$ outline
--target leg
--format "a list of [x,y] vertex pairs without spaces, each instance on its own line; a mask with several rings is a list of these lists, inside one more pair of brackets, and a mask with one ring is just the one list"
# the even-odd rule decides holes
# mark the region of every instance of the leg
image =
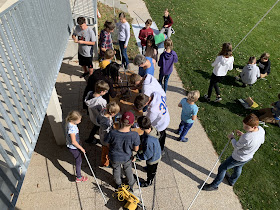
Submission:
[[156,174],[158,163],[151,165],[147,164],[147,182],[150,183],[152,182]]
[[123,162],[123,167],[126,177],[127,177],[129,186],[132,188],[134,183],[135,183],[135,180],[133,176],[132,167],[132,163],[130,159],[129,161],[128,161],[124,163]]
[[86,66],[82,66],[82,68],[84,72],[85,73],[89,72],[88,71]]
[[185,124],[185,122],[181,120],[178,130],[178,134],[181,135],[182,132]]
[[184,138],[187,134],[190,128],[192,127],[193,123],[186,123],[184,122],[183,130],[182,131],[179,138],[180,140],[184,139]]
[[215,73],[212,73],[210,81],[210,84],[208,90],[208,98],[211,98],[212,92],[214,85],[216,82],[216,75],[213,74]]
[[244,164],[243,165],[237,166],[234,168],[234,171],[230,178],[229,178],[231,186],[232,185],[234,185],[240,176],[242,172],[242,168]]
[[121,55],[122,58],[121,58],[123,66],[125,64],[125,60],[123,55],[124,47],[124,41],[120,41],[119,39],[119,44]]
[[163,33],[164,34],[166,29],[163,27],[160,32],[161,33]]
[[164,130],[162,131],[160,131],[159,143],[160,143],[161,149],[163,152],[165,143],[166,135],[166,131]]
[[271,113],[271,108],[267,108],[259,110],[260,114],[261,112],[262,114],[259,118],[259,120],[263,121],[267,123],[269,123],[276,124],[277,122],[277,121],[273,116],[272,111]]
[[220,83],[224,77],[222,77],[218,76],[218,78],[216,75],[216,83],[215,81],[214,86],[216,93],[217,97],[220,97],[220,90],[218,85],[219,81]]
[[101,161],[101,166],[104,167],[108,167],[109,165],[109,155],[108,157],[109,153],[109,148],[107,146],[103,146],[102,144],[102,148]]
[[82,177],[81,174],[81,169],[82,159],[80,150],[76,149],[69,149],[69,150],[73,155],[75,159],[76,170],[76,174],[77,178],[81,178]]
[[260,74],[260,78],[265,78],[267,75],[267,73],[263,74]]
[[164,91],[166,92],[167,91],[169,76],[170,78],[170,73],[169,75],[165,75],[164,78]]
[[164,76],[163,73],[162,74],[160,69],[159,78],[159,82],[162,87],[162,81]]
[[112,162],[113,172],[114,180],[116,184],[116,185],[120,185],[122,184],[121,175],[121,163],[117,162]]
[[125,61],[124,66],[125,64],[125,69],[128,69],[129,61],[127,54],[127,48],[124,48],[123,51],[123,57]]
[[96,134],[100,127],[95,125],[93,125],[93,127],[90,133],[89,138],[85,141],[88,143],[96,143],[96,140],[94,136]]
[[168,38],[170,38],[172,33],[171,29],[171,25],[167,30],[167,34]]

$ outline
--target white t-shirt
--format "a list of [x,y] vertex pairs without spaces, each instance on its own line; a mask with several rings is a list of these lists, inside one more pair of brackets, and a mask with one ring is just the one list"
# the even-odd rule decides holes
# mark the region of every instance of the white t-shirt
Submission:
[[168,126],[170,122],[170,117],[168,109],[166,103],[165,96],[157,92],[153,92],[151,96],[153,96],[153,98],[150,104],[148,105],[147,114],[146,116],[150,119],[152,126],[154,126],[158,131],[162,131],[166,129]]
[[164,96],[165,97],[166,97],[166,93],[164,91],[162,87],[159,83],[157,79],[153,76],[149,74],[148,74],[143,77],[147,76],[146,77],[143,83],[142,90],[142,91],[145,95],[150,97],[153,92],[158,92]]
[[253,156],[255,153],[264,142],[265,138],[265,132],[263,128],[259,126],[258,127],[259,130],[255,132],[248,132],[242,135],[238,141],[237,141],[234,139],[231,141],[234,148],[234,150],[232,154],[232,158],[238,161],[244,162],[249,160],[253,158]]
[[228,58],[225,57],[221,55],[219,56],[217,56],[215,60],[211,65],[214,67],[213,72],[216,76],[224,76],[226,75],[228,70],[232,70],[233,68],[234,57],[232,56]]

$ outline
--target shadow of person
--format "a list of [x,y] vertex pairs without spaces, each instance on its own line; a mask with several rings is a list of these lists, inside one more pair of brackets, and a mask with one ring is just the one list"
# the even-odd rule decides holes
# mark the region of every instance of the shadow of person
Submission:
[[185,89],[178,87],[170,85],[168,85],[167,91],[175,92],[180,94],[186,96],[186,92],[187,93]]
[[210,80],[211,76],[212,73],[207,72],[209,71],[204,71],[200,69],[196,70],[193,71],[197,71],[195,72],[200,73],[202,77],[203,77],[208,80]]

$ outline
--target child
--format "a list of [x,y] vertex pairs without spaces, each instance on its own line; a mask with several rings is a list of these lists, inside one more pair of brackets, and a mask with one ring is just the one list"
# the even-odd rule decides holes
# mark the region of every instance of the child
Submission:
[[97,118],[97,123],[98,123],[100,127],[99,131],[100,141],[102,145],[101,163],[101,167],[108,167],[109,165],[109,158],[108,156],[109,152],[109,148],[108,148],[106,143],[104,140],[109,132],[113,129],[113,120],[112,118],[119,113],[120,109],[119,105],[115,102],[109,102],[111,103],[107,104],[106,109],[103,109],[100,113]]
[[82,117],[82,115],[77,111],[71,111],[68,115],[66,119],[66,144],[70,152],[71,152],[75,159],[76,167],[76,177],[77,175],[76,181],[77,183],[82,182],[84,182],[88,180],[88,178],[81,175],[81,167],[82,161],[81,152],[85,154],[85,152],[84,148],[80,145],[79,130],[77,126],[81,121]]
[[147,74],[143,77],[142,77],[138,74],[132,74],[129,78],[129,80],[130,84],[134,85],[137,89],[141,90],[145,95],[150,97],[153,92],[158,92],[164,96],[165,97],[166,97],[166,93],[164,91],[156,78],[149,74]]
[[135,181],[132,170],[132,150],[137,152],[139,148],[140,140],[138,133],[133,131],[130,131],[131,127],[134,123],[135,118],[132,112],[126,112],[122,115],[121,122],[121,128],[118,130],[113,130],[109,133],[105,139],[106,144],[109,148],[109,156],[113,170],[113,174],[117,190],[121,186],[122,182],[121,177],[121,166],[123,166],[124,171],[127,178],[131,190],[133,190],[133,185]]
[[84,73],[79,77],[84,77],[93,73],[93,66],[92,62],[93,56],[93,45],[95,45],[96,39],[95,35],[92,29],[87,26],[86,21],[84,17],[77,17],[77,22],[79,26],[76,26],[76,27],[73,33],[72,37],[75,43],[78,43],[78,53],[79,65],[83,67]]
[[[202,190],[210,191],[217,190],[219,185],[223,180],[225,176],[229,185],[233,186],[238,179],[241,174],[243,165],[250,161],[253,157],[255,153],[264,142],[265,138],[265,132],[263,128],[259,125],[259,121],[256,115],[250,114],[244,118],[243,123],[243,129],[248,133],[244,133],[238,130],[237,129],[236,134],[241,137],[236,141],[234,134],[229,134],[228,137],[231,141],[234,150],[231,156],[226,159],[218,168],[218,173],[214,181],[210,184],[205,184]],[[230,177],[226,175],[226,171],[232,168],[234,169],[232,174]]]
[[278,94],[278,98],[279,100],[271,104],[272,108],[268,108],[260,109],[259,112],[262,115],[259,118],[260,120],[265,122],[267,123],[278,124],[280,128],[280,94]]
[[232,70],[233,68],[234,57],[232,55],[232,45],[229,43],[225,43],[222,45],[222,49],[212,65],[214,67],[213,72],[211,76],[210,83],[208,91],[208,95],[204,95],[204,97],[209,103],[211,96],[213,87],[214,87],[217,95],[215,102],[218,102],[222,100],[220,93],[219,86],[218,88],[218,83],[221,82],[227,73],[228,70]]
[[254,57],[250,57],[248,63],[243,69],[240,75],[243,83],[243,87],[246,87],[247,85],[251,85],[250,86],[255,83],[260,76],[260,70],[258,66],[256,64],[256,58]]
[[165,143],[166,135],[166,129],[168,126],[170,121],[170,117],[166,103],[166,97],[158,92],[153,92],[150,97],[147,96],[142,93],[141,93],[137,96],[136,97],[134,101],[134,106],[135,106],[137,110],[142,110],[145,106],[149,106],[147,108],[147,114],[146,116],[150,119],[152,126],[153,126],[160,132],[160,136],[159,140],[161,147],[162,152],[163,152]]
[[108,91],[110,87],[109,86],[105,81],[101,80],[99,80],[95,85],[95,91],[89,91],[85,99],[85,102],[88,107],[89,116],[94,125],[92,129],[88,139],[84,142],[89,143],[96,143],[96,138],[95,140],[94,136],[99,129],[99,125],[97,122],[97,117],[101,110],[106,107],[107,103],[107,101],[101,96],[104,96]]
[[158,164],[161,158],[161,149],[158,138],[159,136],[157,131],[151,124],[151,122],[149,118],[144,116],[142,116],[137,120],[138,126],[139,124],[140,129],[144,131],[143,137],[141,138],[142,152],[138,152],[137,157],[142,160],[146,160],[147,168],[147,181],[140,184],[141,187],[147,187],[151,185],[156,174]]
[[167,91],[168,81],[169,78],[173,70],[173,64],[178,62],[178,57],[175,51],[171,50],[173,49],[173,43],[171,39],[167,39],[164,43],[165,50],[160,56],[160,58],[158,64],[160,68],[159,78],[159,82],[162,86],[162,81],[164,77],[164,83],[163,88],[165,92]]
[[139,67],[139,69],[138,74],[142,77],[146,75],[147,74],[151,74],[153,77],[154,73],[154,67],[155,63],[156,63],[154,59],[149,57],[146,57],[140,54],[138,54],[134,59],[133,64]]
[[114,58],[115,52],[113,49],[107,49],[104,55],[104,59],[99,62],[99,66],[101,69],[105,69],[107,65],[109,65],[111,63],[113,58]]
[[167,8],[164,12],[164,17],[163,15],[164,22],[163,27],[160,32],[161,33],[165,33],[167,30],[167,37],[170,38],[171,36],[172,31],[171,30],[172,27],[171,27],[173,23],[173,21],[169,13],[168,9]]
[[144,48],[146,45],[146,41],[148,36],[151,35],[153,36],[154,33],[151,27],[150,29],[151,24],[152,26],[152,21],[153,20],[149,19],[145,22],[145,27],[140,30],[138,38],[141,40],[142,52],[143,56],[144,54]]
[[146,44],[147,48],[146,46],[146,51],[145,55],[146,57],[150,57],[154,59],[157,63],[158,57],[158,48],[155,44],[154,36],[153,35],[149,35],[147,38]]
[[112,33],[114,31],[115,25],[113,22],[106,21],[104,24],[104,28],[100,33],[99,43],[100,53],[100,58],[103,58],[105,53],[107,49],[113,49],[113,47],[111,35],[110,33]]
[[185,138],[189,130],[192,126],[194,122],[194,121],[197,117],[198,109],[197,105],[195,103],[198,99],[200,96],[200,92],[197,90],[193,91],[190,91],[187,96],[187,98],[182,99],[178,105],[180,107],[182,107],[181,120],[181,122],[178,129],[176,133],[180,135],[178,139],[178,141],[183,142],[187,142],[189,138]]
[[269,53],[263,53],[260,58],[261,59],[257,60],[257,65],[259,66],[260,70],[260,78],[264,78],[265,77],[269,74],[270,74],[270,68],[271,64],[269,59],[270,55]]
[[120,22],[116,24],[119,29],[119,43],[120,49],[122,56],[122,64],[123,64],[125,69],[128,69],[129,67],[129,62],[127,54],[127,48],[130,36],[130,26],[128,22],[126,21],[125,14],[126,13],[123,12],[119,13],[119,18]]

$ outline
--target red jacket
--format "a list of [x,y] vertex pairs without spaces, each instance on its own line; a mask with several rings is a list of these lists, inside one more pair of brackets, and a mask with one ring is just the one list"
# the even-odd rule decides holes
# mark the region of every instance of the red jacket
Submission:
[[138,38],[141,40],[141,44],[142,46],[146,46],[146,42],[145,37],[146,39],[149,35],[153,35],[153,29],[149,28],[150,29],[146,29],[146,27],[145,27],[140,30]]

